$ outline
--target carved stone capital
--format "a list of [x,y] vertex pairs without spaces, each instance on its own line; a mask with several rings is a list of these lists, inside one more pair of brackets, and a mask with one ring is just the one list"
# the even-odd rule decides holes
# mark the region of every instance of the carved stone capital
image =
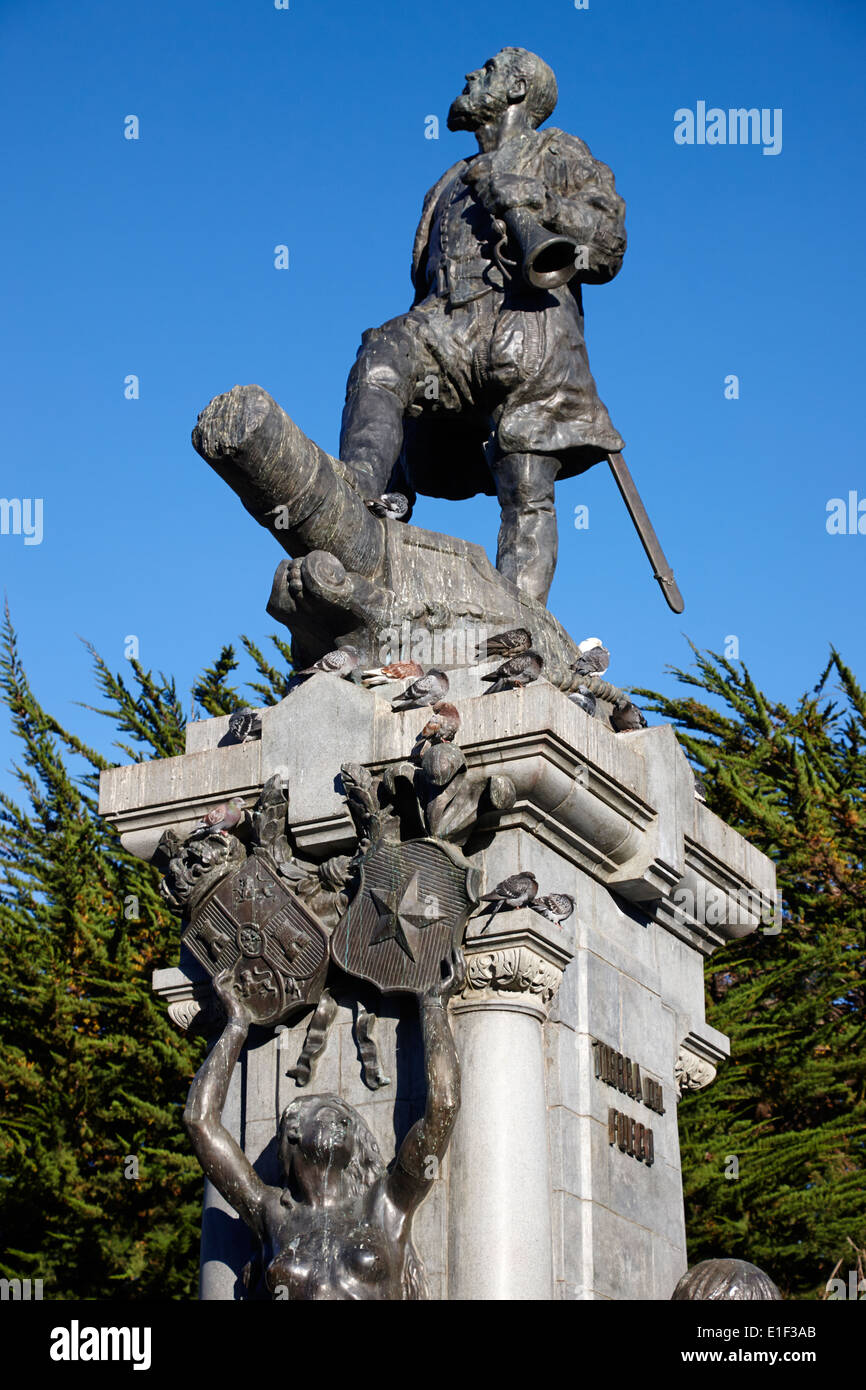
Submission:
[[457,1011],[482,1005],[530,1012],[543,1021],[560,984],[563,972],[574,952],[573,932],[552,926],[527,909],[500,915],[506,920],[511,918],[515,925],[508,930],[504,924],[496,931],[484,932],[477,917],[470,924],[465,945],[466,980],[463,990],[452,1006]]
[[706,1058],[681,1045],[675,1065],[674,1077],[679,1100],[686,1091],[701,1090],[708,1086],[715,1080],[718,1068]]
[[529,947],[523,946],[471,954],[467,958],[467,975],[464,998],[468,991],[513,992],[538,996],[541,1002],[547,1006],[558,989],[562,976],[561,968],[545,959]]
[[168,1004],[168,1015],[172,1022],[182,1031],[187,1031],[195,1019],[201,1012],[201,1004],[199,1000],[192,998],[172,1002]]
[[222,1018],[209,981],[193,979],[182,968],[166,968],[153,971],[152,989],[155,995],[166,1002],[169,1019],[180,1030],[186,1032],[206,1033]]

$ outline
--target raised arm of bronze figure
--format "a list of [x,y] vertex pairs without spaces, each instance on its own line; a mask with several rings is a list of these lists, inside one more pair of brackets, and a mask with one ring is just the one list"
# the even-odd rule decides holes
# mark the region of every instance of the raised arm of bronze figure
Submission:
[[231,988],[227,974],[214,978],[214,988],[227,1013],[226,1026],[191,1084],[183,1118],[185,1127],[204,1172],[227,1202],[236,1210],[259,1238],[263,1235],[265,1207],[269,1190],[260,1178],[236,1141],[222,1123],[221,1117],[233,1071],[245,1043],[250,1025],[250,1018],[243,1003]]
[[427,1091],[425,1112],[405,1137],[388,1180],[389,1195],[397,1207],[408,1214],[421,1202],[438,1173],[438,1166],[447,1148],[460,1105],[460,1066],[447,1014],[447,1003],[450,996],[461,988],[465,979],[465,967],[462,952],[455,948],[448,960],[444,977],[418,998],[424,1053]]

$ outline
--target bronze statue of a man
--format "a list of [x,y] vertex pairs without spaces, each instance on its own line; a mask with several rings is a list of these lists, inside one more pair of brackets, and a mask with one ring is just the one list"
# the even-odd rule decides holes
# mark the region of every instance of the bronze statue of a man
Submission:
[[[581,284],[609,282],[618,272],[625,252],[624,203],[616,192],[613,175],[580,140],[555,128],[536,130],[553,112],[558,93],[553,72],[539,57],[521,48],[505,48],[470,75],[449,111],[448,129],[473,131],[481,152],[452,166],[427,195],[415,241],[412,274],[416,295],[410,311],[365,334],[348,383],[339,456],[352,467],[364,496],[375,497],[389,489],[455,499],[496,492],[503,512],[496,564],[503,575],[543,603],[547,598],[557,559],[554,479],[576,475],[624,446],[596,392],[584,342]],[[531,284],[521,272],[523,250],[514,235],[527,228],[571,240],[575,253],[563,284],[543,273]]]

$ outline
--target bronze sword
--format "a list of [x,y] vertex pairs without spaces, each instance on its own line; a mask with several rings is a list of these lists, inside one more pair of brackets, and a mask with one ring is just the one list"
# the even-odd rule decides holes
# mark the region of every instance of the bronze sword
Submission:
[[676,614],[684,611],[684,601],[634,482],[622,453],[609,453],[608,460],[616,483],[653,570],[654,577],[658,582],[668,605]]

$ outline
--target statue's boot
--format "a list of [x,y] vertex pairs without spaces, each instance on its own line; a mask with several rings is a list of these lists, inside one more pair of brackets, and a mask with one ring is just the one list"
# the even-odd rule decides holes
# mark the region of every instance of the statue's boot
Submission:
[[388,490],[389,484],[403,445],[404,403],[392,390],[363,379],[350,379],[342,420],[339,454],[341,460],[357,478],[359,489],[364,497],[378,497]]
[[523,592],[542,603],[546,603],[555,570],[558,549],[554,485],[560,462],[551,456],[527,454],[510,454],[493,464],[493,472],[502,511],[497,553],[497,569]]

